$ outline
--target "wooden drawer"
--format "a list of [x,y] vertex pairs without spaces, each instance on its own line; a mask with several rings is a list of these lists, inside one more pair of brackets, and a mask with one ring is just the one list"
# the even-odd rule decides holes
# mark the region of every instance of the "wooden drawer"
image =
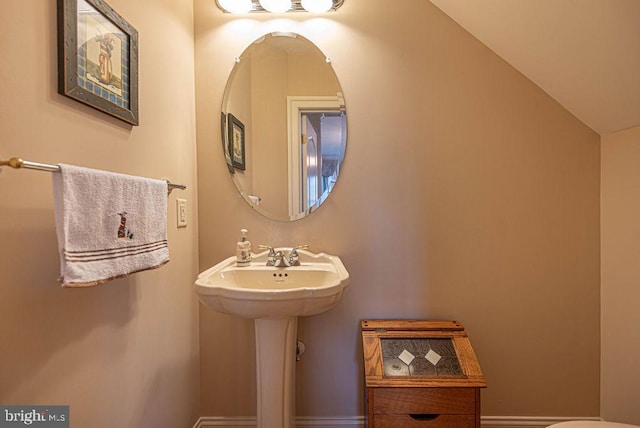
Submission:
[[440,415],[434,418],[414,418],[408,415],[375,415],[374,418],[373,428],[476,428],[476,423],[475,416],[471,415]]
[[476,388],[373,388],[373,413],[377,415],[381,414],[394,415],[424,414],[441,415],[476,415]]

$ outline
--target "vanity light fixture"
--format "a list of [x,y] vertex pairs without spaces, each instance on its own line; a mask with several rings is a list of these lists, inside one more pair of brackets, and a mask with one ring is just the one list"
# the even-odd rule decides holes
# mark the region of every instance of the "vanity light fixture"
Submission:
[[301,4],[303,8],[309,12],[316,13],[320,13],[327,12],[332,9],[334,5],[332,0],[301,0]]
[[297,12],[307,12],[318,13],[334,11],[341,7],[345,0],[216,0],[217,6],[225,12],[232,13],[238,13],[269,12],[274,13]]
[[292,6],[291,0],[259,0],[259,4],[267,11],[273,13],[283,13],[288,11]]
[[217,0],[217,4],[219,8],[220,8],[226,12],[233,13],[246,13],[251,11],[253,5],[251,0]]

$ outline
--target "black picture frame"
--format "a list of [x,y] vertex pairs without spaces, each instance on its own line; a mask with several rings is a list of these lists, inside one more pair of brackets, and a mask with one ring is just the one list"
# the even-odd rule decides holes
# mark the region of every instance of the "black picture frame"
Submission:
[[233,167],[240,170],[245,170],[245,129],[244,124],[231,113],[227,113],[228,127],[228,132],[229,148]]
[[57,0],[58,35],[58,92],[62,95],[69,97],[133,125],[139,125],[138,102],[138,33],[130,24],[102,0]]
[[225,112],[221,112],[220,124],[221,134],[221,139],[222,147],[225,159],[225,162],[230,173],[233,175],[235,171],[233,165],[231,155],[230,140],[228,136],[227,127],[227,116]]

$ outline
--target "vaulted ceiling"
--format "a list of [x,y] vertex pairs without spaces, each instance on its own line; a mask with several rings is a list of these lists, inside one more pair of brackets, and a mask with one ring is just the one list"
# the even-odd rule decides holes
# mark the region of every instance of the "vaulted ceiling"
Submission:
[[470,33],[535,83],[583,122],[601,135],[640,125],[640,0],[429,0]]

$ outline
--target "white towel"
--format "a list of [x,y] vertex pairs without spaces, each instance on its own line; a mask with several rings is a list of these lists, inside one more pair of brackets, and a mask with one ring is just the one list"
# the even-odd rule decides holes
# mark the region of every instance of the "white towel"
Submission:
[[53,182],[56,225],[60,255],[61,281],[63,286],[76,287],[96,285],[137,272],[162,266],[169,261],[167,238],[167,184],[163,181],[60,164],[61,173],[53,173]]

